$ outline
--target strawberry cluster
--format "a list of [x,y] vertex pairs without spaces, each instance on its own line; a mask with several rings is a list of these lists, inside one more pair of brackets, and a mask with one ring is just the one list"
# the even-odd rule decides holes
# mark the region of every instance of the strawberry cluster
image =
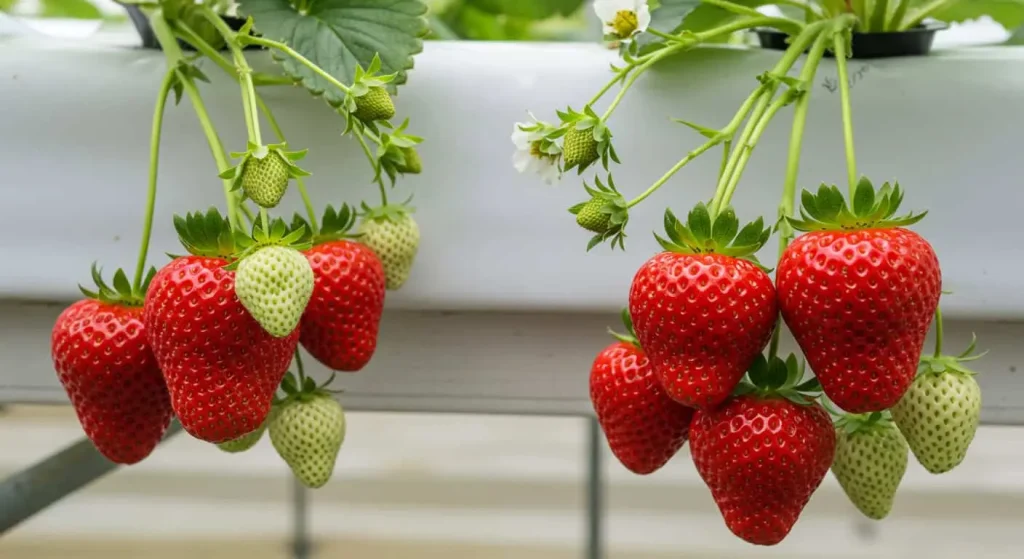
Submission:
[[[375,355],[386,290],[398,290],[408,280],[421,236],[407,203],[388,203],[384,177],[420,173],[422,164],[414,147],[423,139],[404,133],[409,121],[392,126],[395,107],[387,86],[397,74],[382,75],[379,55],[365,68],[358,66],[350,86],[340,82],[284,44],[252,35],[252,18],[236,34],[206,6],[196,8],[214,26],[233,56],[233,65],[174,16],[156,11],[150,20],[170,63],[154,116],[149,192],[141,250],[134,283],[119,269],[110,286],[94,268],[95,290],[82,290],[86,297],[60,313],[52,331],[51,358],[87,435],[102,454],[118,464],[133,464],[145,459],[162,439],[173,417],[192,436],[233,454],[252,448],[267,431],[275,449],[299,480],[308,487],[320,487],[330,479],[345,433],[345,415],[327,382],[319,385],[304,374],[299,345],[329,370],[351,372],[362,370]],[[310,174],[297,165],[307,151],[289,151],[280,127],[256,90],[252,71],[240,49],[252,45],[274,49],[306,61],[344,94],[344,101],[335,109],[370,161],[382,200],[379,206],[326,208],[319,220],[301,179]],[[217,162],[228,205],[223,216],[216,208],[174,217],[174,225],[186,253],[144,275],[156,193],[157,166],[163,108],[170,93],[188,93]],[[179,37],[210,57],[240,84],[248,139],[246,151],[232,154],[237,164],[229,166],[194,82],[206,78],[179,50]],[[270,216],[295,180],[306,209],[305,218],[296,214],[290,222]],[[270,123],[280,143],[263,143],[260,125],[262,116]],[[374,156],[367,140],[378,145]]]
[[[962,461],[977,428],[981,401],[979,387],[962,363],[972,359],[973,346],[958,357],[922,356],[923,344],[939,305],[942,276],[935,252],[924,238],[907,228],[924,214],[894,217],[903,196],[898,185],[878,188],[862,178],[849,205],[836,187],[822,186],[816,194],[804,191],[800,218],[788,218],[779,225],[805,232],[783,250],[774,282],[754,255],[772,235],[760,219],[740,229],[734,212],[727,206],[714,217],[699,203],[682,223],[668,210],[665,216],[667,239],[657,237],[664,250],[644,263],[634,276],[624,317],[629,332],[596,356],[590,376],[591,401],[612,451],[624,466],[638,474],[651,474],[670,460],[689,438],[693,461],[732,532],[752,544],[773,545],[783,541],[830,468],[853,503],[870,519],[888,515],[907,464],[908,448],[933,474],[949,471]],[[804,379],[804,366],[795,355],[777,357],[780,324],[787,325],[816,378]]]

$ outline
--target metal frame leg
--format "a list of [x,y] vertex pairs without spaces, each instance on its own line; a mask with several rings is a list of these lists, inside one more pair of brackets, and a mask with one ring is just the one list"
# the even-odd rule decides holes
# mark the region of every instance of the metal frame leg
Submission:
[[604,559],[604,533],[603,529],[604,511],[604,478],[601,429],[596,418],[588,418],[588,422],[587,493],[587,538],[585,550],[585,559]]
[[[84,438],[53,455],[0,482],[0,536],[44,509],[117,468],[117,464],[112,463],[99,453],[88,439]],[[174,421],[165,435],[164,441],[181,430],[180,424]]]
[[308,489],[297,480],[293,478],[293,496],[292,505],[293,531],[292,550],[294,559],[310,559],[312,553],[311,549],[312,545],[309,527],[309,514]]

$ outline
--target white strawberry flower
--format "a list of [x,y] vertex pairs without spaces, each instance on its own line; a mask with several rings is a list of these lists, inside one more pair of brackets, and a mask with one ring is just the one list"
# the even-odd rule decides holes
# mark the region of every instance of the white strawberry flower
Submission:
[[511,138],[516,147],[516,151],[513,157],[513,164],[519,173],[536,173],[548,184],[556,183],[562,178],[558,165],[559,153],[551,154],[542,149],[544,132],[536,123],[516,123]]
[[597,15],[603,24],[605,34],[620,40],[628,40],[647,29],[651,21],[651,15],[647,0],[595,0],[594,9]]

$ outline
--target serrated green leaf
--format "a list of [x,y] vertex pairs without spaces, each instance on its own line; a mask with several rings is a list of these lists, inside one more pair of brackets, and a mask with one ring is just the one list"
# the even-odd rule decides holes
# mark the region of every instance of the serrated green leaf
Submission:
[[[348,85],[353,83],[357,66],[368,67],[376,54],[381,57],[383,73],[397,73],[396,79],[385,86],[392,92],[407,80],[406,71],[413,67],[413,55],[422,51],[422,38],[428,30],[426,17],[427,6],[419,0],[319,0],[309,3],[307,11],[301,15],[290,0],[239,0],[239,12],[253,17],[256,30],[266,38],[284,42],[342,83]],[[308,68],[291,58],[275,53],[289,75],[302,79],[303,85],[315,94],[323,93],[327,101],[335,107],[345,102],[345,94]]]
[[733,245],[737,247],[755,246],[759,241],[762,235],[763,229],[763,222],[759,221],[755,221],[746,225],[734,238]]

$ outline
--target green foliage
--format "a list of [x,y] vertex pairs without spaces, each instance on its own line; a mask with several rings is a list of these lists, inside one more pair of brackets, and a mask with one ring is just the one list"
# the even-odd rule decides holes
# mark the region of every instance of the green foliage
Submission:
[[1008,29],[1014,29],[1024,24],[1024,0],[971,0],[956,2],[931,14],[937,19],[948,22],[961,22],[979,18],[983,16],[988,16]]
[[[384,74],[397,73],[396,79],[386,85],[391,92],[407,80],[406,71],[413,67],[413,56],[422,50],[422,38],[428,31],[425,15],[428,7],[419,0],[393,0],[387,3],[376,0],[320,0],[311,3],[302,14],[290,0],[239,0],[240,13],[253,17],[256,30],[265,37],[286,43],[342,83],[351,84],[355,79],[357,67],[369,68],[376,54],[380,56]],[[345,95],[311,70],[294,59],[274,53],[288,74],[301,80],[312,93],[321,94],[336,107],[344,101]]]
[[583,0],[432,0],[430,4],[431,12],[430,21],[431,33],[430,38],[446,40],[459,39],[503,41],[552,40],[596,40],[596,36],[588,32],[584,11],[590,8],[590,2]]

